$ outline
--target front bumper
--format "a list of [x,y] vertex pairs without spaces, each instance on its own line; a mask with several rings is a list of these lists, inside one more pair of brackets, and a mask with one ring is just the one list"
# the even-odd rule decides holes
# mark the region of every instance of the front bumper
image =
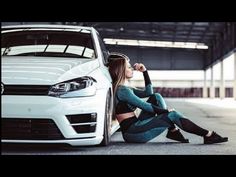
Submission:
[[[12,138],[12,139],[2,137],[1,141],[8,143],[66,143],[72,145],[93,145],[98,144],[102,141],[103,137],[104,121],[105,114],[106,90],[97,90],[96,95],[89,97],[67,98],[58,98],[46,96],[14,96],[2,95],[2,102],[1,106],[2,110],[2,120],[10,119],[25,120],[29,119],[32,120],[42,120],[46,119],[52,121],[61,133],[63,138],[59,139],[39,139],[41,138],[33,139],[22,139],[18,138],[16,139]],[[74,127],[82,124],[80,123],[70,122],[66,116],[71,115],[83,115],[85,114],[96,114],[96,122],[91,123],[96,127],[93,132],[88,132],[78,133]],[[83,124],[92,124],[88,122],[89,123],[81,123]]]

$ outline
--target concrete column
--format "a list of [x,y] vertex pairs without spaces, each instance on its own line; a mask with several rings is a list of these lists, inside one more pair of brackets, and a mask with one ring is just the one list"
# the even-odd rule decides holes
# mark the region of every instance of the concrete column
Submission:
[[234,55],[234,81],[233,94],[234,99],[236,100],[236,52],[232,55]]
[[225,84],[224,75],[223,60],[220,62],[221,69],[220,72],[221,72],[220,85],[220,98],[223,99],[225,98]]
[[203,98],[207,98],[207,83],[206,70],[204,70],[204,79],[203,92]]
[[213,70],[213,66],[211,66],[211,79],[210,92],[210,98],[215,98],[215,93],[214,80]]

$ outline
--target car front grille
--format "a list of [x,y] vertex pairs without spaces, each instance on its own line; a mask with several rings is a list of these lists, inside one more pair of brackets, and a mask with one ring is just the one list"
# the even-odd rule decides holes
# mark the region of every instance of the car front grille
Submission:
[[48,95],[48,92],[51,86],[45,85],[47,86],[37,85],[4,85],[4,90],[3,95]]
[[91,133],[96,131],[97,117],[97,113],[92,113],[88,114],[84,114],[70,115],[66,115],[67,118],[71,124],[71,125],[77,133]]
[[1,122],[2,139],[21,140],[56,140],[65,139],[64,137],[52,119],[31,119],[11,118],[3,118],[2,117]]

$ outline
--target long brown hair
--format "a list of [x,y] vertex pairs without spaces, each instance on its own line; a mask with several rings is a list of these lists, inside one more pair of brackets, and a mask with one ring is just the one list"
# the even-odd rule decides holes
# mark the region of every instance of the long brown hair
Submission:
[[112,79],[113,90],[114,96],[115,94],[117,89],[120,84],[124,82],[126,78],[126,74],[125,73],[126,69],[127,61],[129,61],[129,59],[126,55],[117,53],[111,56],[108,66],[110,74]]
[[112,60],[109,64],[109,70],[112,80],[112,84],[113,90],[114,96],[116,92],[118,86],[125,81],[125,76],[126,64],[126,60],[123,58],[117,58],[116,60]]
[[113,93],[114,96],[113,105],[114,108],[112,113],[113,115],[113,117],[115,117],[116,111],[115,106],[116,108],[116,93],[118,86],[125,82],[126,76],[126,68],[127,62],[125,61],[129,60],[128,57],[124,57],[119,55],[111,55],[109,59],[108,68],[112,79]]

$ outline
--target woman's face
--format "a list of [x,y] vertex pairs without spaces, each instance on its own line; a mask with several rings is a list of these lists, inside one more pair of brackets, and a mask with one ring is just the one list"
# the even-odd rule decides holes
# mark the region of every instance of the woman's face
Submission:
[[126,76],[126,79],[129,79],[133,77],[133,67],[131,65],[127,60],[126,62],[126,74],[125,72]]

